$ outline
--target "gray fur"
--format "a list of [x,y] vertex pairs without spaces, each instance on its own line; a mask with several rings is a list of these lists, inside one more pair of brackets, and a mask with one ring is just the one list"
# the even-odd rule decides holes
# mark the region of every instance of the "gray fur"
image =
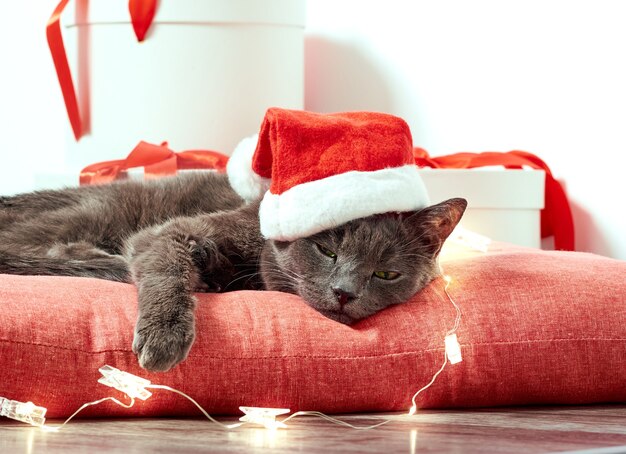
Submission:
[[[186,357],[195,337],[194,308],[196,291],[227,291],[245,289],[271,289],[297,294],[309,305],[331,319],[350,325],[389,306],[405,302],[438,274],[436,259],[442,244],[461,218],[466,206],[465,199],[453,199],[417,212],[374,216],[353,221],[339,227],[288,243],[264,240],[259,233],[258,202],[247,205],[232,191],[225,176],[212,173],[192,173],[176,177],[146,182],[121,182],[108,185],[40,192],[0,198],[0,273],[31,275],[57,275],[91,277],[134,283],[138,287],[139,305],[133,348],[142,367],[157,371],[168,370]],[[391,271],[400,275],[392,281],[379,278],[373,273]]]

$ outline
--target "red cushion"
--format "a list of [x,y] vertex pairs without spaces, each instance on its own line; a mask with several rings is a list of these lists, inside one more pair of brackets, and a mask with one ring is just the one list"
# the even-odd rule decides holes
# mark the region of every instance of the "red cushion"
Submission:
[[[120,392],[97,383],[99,367],[105,364],[184,391],[199,401],[210,412],[239,414],[239,405],[279,407],[334,412],[408,410],[413,393],[428,382],[442,364],[444,334],[453,324],[455,311],[443,293],[443,281],[438,279],[408,303],[384,311],[350,328],[322,317],[295,296],[273,292],[240,292],[215,295],[199,294],[197,339],[186,361],[166,374],[151,374],[140,369],[130,348],[136,312],[136,295],[134,286],[92,279],[53,277],[23,277],[0,275],[0,396],[48,407],[48,417],[67,416],[83,403]],[[451,407],[554,403],[571,404],[626,401],[626,347],[626,262],[583,253],[549,252],[495,245],[488,254],[477,253],[444,262],[446,272],[454,278],[450,291],[464,314],[458,333],[464,361],[446,367],[433,386],[419,396],[418,407]],[[178,395],[155,389],[153,397],[129,410],[108,403],[86,410],[86,414],[115,416],[198,415],[197,409]]]

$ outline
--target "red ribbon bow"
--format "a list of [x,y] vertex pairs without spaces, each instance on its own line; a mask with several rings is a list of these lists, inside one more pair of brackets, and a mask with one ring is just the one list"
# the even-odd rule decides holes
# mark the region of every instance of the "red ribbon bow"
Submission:
[[101,162],[87,166],[80,172],[80,184],[83,185],[107,183],[123,177],[128,169],[140,167],[144,167],[145,178],[155,178],[176,174],[177,170],[190,169],[213,169],[224,173],[229,157],[218,152],[205,150],[191,150],[179,152],[175,152],[168,148],[166,141],[159,146],[142,141],[133,149],[126,159]]
[[538,156],[522,151],[470,153],[459,153],[437,157],[430,157],[426,151],[420,148],[414,148],[414,154],[417,165],[423,167],[466,169],[486,166],[501,165],[508,169],[520,169],[525,165],[535,169],[544,170],[546,175],[545,186],[545,203],[544,208],[541,212],[541,229],[542,237],[554,236],[555,250],[574,250],[575,246],[574,228],[571,210],[565,191],[559,182],[555,180],[548,166]]
[[[48,21],[46,31],[48,43],[59,81],[71,126],[76,140],[80,139],[85,132],[82,123],[78,106],[77,97],[63,42],[60,21],[61,14],[70,0],[61,0]],[[158,0],[129,0],[129,10],[133,27],[138,41],[143,41],[155,15]]]

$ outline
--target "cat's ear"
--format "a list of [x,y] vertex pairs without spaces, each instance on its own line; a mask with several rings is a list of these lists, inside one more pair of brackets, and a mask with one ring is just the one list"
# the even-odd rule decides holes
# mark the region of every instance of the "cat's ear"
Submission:
[[414,213],[407,217],[404,221],[415,233],[426,253],[435,256],[439,253],[444,242],[454,229],[460,220],[467,206],[467,201],[462,198],[453,198],[435,205],[430,206]]

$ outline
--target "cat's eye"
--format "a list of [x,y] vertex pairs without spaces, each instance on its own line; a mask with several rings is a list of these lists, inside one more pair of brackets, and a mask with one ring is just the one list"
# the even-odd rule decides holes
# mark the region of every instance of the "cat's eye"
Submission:
[[323,254],[335,260],[336,260],[337,256],[336,254],[328,249],[327,249],[319,244],[316,243],[316,245],[319,251]]
[[400,273],[392,271],[377,271],[373,272],[374,276],[380,279],[387,280],[392,280],[397,279],[400,275]]

